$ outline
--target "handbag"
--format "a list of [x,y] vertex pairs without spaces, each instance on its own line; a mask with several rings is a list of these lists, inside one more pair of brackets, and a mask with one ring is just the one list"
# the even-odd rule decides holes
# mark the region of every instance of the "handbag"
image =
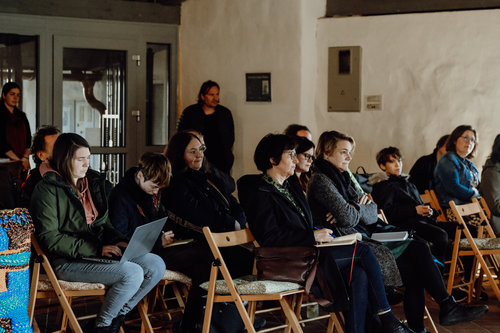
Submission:
[[313,246],[292,246],[290,247],[258,247],[254,249],[257,271],[259,280],[269,280],[291,282],[297,283],[303,285],[308,293],[314,279],[318,262],[319,254],[319,249]]
[[365,193],[371,193],[373,188],[373,187],[369,182],[369,178],[375,173],[367,173],[364,167],[362,166],[358,166],[358,167],[353,175],[354,177]]

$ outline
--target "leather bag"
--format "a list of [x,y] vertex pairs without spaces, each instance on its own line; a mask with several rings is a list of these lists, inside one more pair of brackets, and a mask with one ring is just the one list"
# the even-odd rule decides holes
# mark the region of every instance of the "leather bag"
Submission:
[[255,248],[255,254],[256,266],[259,280],[269,280],[291,282],[297,283],[303,285],[308,293],[314,279],[319,256],[319,249],[313,246],[293,246],[291,247],[259,247]]

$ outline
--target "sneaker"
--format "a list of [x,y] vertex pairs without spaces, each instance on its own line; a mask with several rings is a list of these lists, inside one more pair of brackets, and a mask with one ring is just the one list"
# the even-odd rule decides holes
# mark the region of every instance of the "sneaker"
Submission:
[[488,305],[470,306],[464,306],[459,304],[452,299],[449,303],[442,305],[440,310],[439,317],[441,326],[449,326],[454,325],[459,323],[472,321],[479,318],[488,312]]

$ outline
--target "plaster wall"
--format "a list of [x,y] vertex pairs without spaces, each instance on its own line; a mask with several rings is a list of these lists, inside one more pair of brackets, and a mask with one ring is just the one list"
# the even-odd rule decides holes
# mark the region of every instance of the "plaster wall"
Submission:
[[[180,42],[180,113],[187,106],[196,102],[198,90],[202,82],[209,79],[216,81],[221,87],[221,104],[229,108],[232,112],[235,124],[236,138],[234,149],[235,163],[233,170],[233,176],[236,180],[240,175],[256,171],[253,161],[253,154],[258,141],[268,132],[282,132],[288,124],[302,121],[302,115],[307,117],[309,113],[302,113],[304,102],[309,110],[313,104],[316,73],[316,52],[315,41],[316,19],[307,19],[311,15],[321,16],[324,11],[324,1],[313,1],[311,6],[307,6],[307,0],[277,0],[269,1],[251,0],[245,1],[223,0],[190,0],[183,3],[181,9]],[[260,72],[271,72],[271,92],[272,102],[246,102],[245,73],[257,73]],[[312,61],[303,66],[304,57]],[[306,102],[302,101],[304,94],[307,94]],[[302,79],[302,75],[307,75],[307,80]],[[305,19],[307,27],[302,27]],[[303,42],[307,47],[300,47]]]
[[[405,156],[404,173],[408,171],[419,156],[430,153],[439,137],[450,132],[458,125],[469,124],[478,130],[479,142],[477,156],[473,161],[480,169],[490,152],[494,138],[500,131],[500,111],[497,104],[500,99],[500,36],[497,32],[500,28],[500,10],[479,10],[475,11],[445,12],[439,13],[340,18],[327,18],[318,20],[317,40],[317,74],[316,81],[317,91],[314,110],[316,133],[326,130],[333,129],[348,133],[356,139],[357,146],[351,169],[363,164],[370,172],[378,170],[374,156],[380,149],[391,145],[399,147]],[[364,104],[360,113],[327,113],[327,63],[328,47],[359,45],[362,49],[362,97],[369,95],[383,95],[383,111],[368,111]]]
[[[268,132],[281,132],[289,123],[301,123],[310,127],[316,140],[322,131],[335,129],[352,135],[358,143],[351,170],[362,164],[370,172],[379,171],[375,161],[375,153],[382,148],[391,145],[399,146],[405,157],[404,173],[408,171],[418,157],[430,153],[439,137],[450,132],[459,124],[470,124],[478,130],[480,143],[474,163],[480,168],[489,154],[494,136],[499,133],[500,113],[496,107],[500,94],[500,37],[500,10],[487,10],[341,18],[322,18],[326,2],[322,0],[277,0],[273,1],[191,0],[182,3],[180,33],[180,95],[179,111],[196,101],[196,95],[202,82],[208,79],[216,80],[221,86],[221,103],[232,110],[236,128],[234,179],[245,173],[255,172],[253,153],[257,142]],[[327,89],[328,47],[359,45],[362,49],[362,111],[353,113],[327,113]],[[272,103],[245,102],[245,73],[271,72]],[[366,95],[383,95],[383,111],[367,111],[363,100]]]

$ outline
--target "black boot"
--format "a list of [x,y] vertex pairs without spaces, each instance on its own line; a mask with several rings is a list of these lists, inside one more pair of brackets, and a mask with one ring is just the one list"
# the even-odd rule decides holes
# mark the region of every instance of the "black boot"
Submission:
[[464,306],[456,302],[452,296],[450,296],[440,304],[440,310],[439,317],[441,326],[449,326],[454,325],[459,323],[472,321],[479,318],[488,312],[488,305],[470,306]]
[[125,321],[125,315],[120,315],[113,319],[113,320],[111,324],[111,333],[118,333],[123,325]]
[[108,326],[102,326],[100,327],[96,326],[93,332],[94,333],[112,333],[112,326],[110,325]]
[[382,324],[382,331],[385,333],[411,333],[412,331],[405,325],[396,318],[392,312],[393,311],[390,311],[378,316]]

